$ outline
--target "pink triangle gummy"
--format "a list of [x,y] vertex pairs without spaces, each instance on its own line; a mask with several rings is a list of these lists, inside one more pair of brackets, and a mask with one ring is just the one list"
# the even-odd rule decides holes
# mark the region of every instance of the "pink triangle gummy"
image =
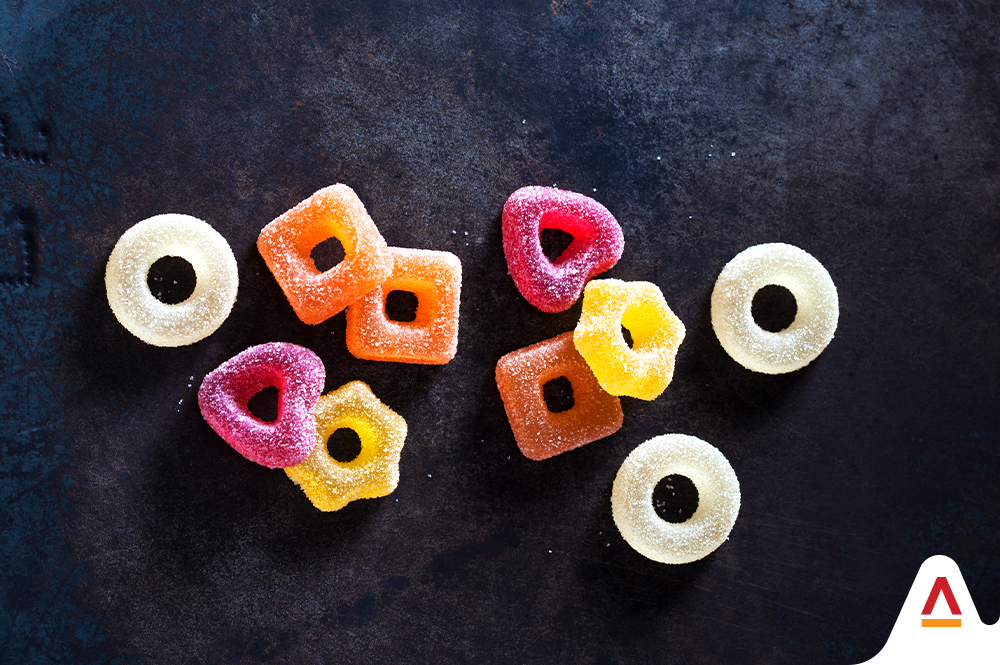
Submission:
[[[272,468],[286,468],[300,463],[309,456],[316,442],[316,423],[314,411],[325,381],[325,369],[319,357],[309,349],[291,343],[275,342],[251,347],[225,362],[206,376],[199,390],[198,399],[202,415],[212,428],[239,453],[251,461]],[[248,408],[249,399],[263,389],[273,386],[279,390],[278,415],[275,422],[265,422],[253,415]]]
[[[553,313],[566,310],[579,299],[587,280],[613,267],[621,257],[624,245],[622,229],[612,214],[601,204],[585,195],[549,187],[529,186],[516,190],[505,203],[502,216],[503,243],[509,271],[520,293],[533,305],[543,311]],[[542,251],[541,232],[546,229],[558,229],[573,236],[572,244],[554,261],[550,261]]]

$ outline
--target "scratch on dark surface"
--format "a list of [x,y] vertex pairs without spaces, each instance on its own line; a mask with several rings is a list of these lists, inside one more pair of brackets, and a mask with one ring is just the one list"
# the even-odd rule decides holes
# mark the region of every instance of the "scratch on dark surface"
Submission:
[[[625,573],[635,574],[635,571],[628,565],[624,561],[620,563],[608,561],[610,560],[577,555],[574,559],[605,569]],[[691,588],[697,589],[704,592],[711,592],[710,588],[689,580],[685,584]],[[652,574],[641,574],[642,577],[647,577],[660,583],[664,582],[673,583],[671,580]]]
[[724,620],[717,616],[694,613],[691,618],[694,618],[704,620],[734,628],[740,631],[752,634],[756,634],[756,631],[742,625]]
[[86,291],[85,287],[74,283],[64,277],[61,273],[49,271],[43,268],[38,268],[36,273],[40,278],[44,278],[51,282],[56,283],[65,288],[70,289],[79,293],[83,293]]
[[[792,606],[772,601],[771,601],[773,605],[787,609],[793,612],[813,617],[820,620],[824,620],[824,617],[797,607]],[[743,584],[753,587],[759,588],[766,591],[774,591],[767,587],[744,581]]]

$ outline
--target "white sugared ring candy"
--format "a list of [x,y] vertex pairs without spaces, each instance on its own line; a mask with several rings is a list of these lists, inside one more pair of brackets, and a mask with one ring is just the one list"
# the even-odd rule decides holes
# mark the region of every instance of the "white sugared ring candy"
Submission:
[[[751,247],[741,252],[725,266],[718,278],[711,299],[712,324],[720,343],[729,355],[748,370],[769,374],[780,374],[797,370],[807,365],[818,356],[833,338],[838,323],[839,305],[836,288],[828,272],[815,258],[800,248],[782,243],[771,243]],[[762,287],[775,284],[789,290],[795,299],[797,311],[792,325],[779,332],[768,332],[756,324],[751,311],[754,296]]]
[[[140,339],[152,345],[163,347],[176,347],[194,343],[213,333],[227,318],[236,298],[238,286],[238,275],[235,257],[226,239],[205,222],[194,217],[180,214],[162,214],[143,220],[125,232],[117,242],[108,261],[105,278],[107,294],[112,311],[123,326]],[[147,283],[147,274],[153,263],[166,256],[180,257],[191,264],[196,274],[196,284],[193,292],[184,302],[166,305],[152,294]]]
[[[612,488],[612,512],[615,523],[625,540],[639,553],[655,561],[673,564],[680,564],[699,560],[717,549],[728,537],[736,521],[741,501],[739,482],[729,462],[715,447],[696,437],[680,434],[668,434],[655,437],[643,443],[630,453],[619,470]],[[658,517],[653,505],[653,491],[658,482],[665,477],[676,474],[687,477],[698,490],[698,508],[689,519],[681,523],[668,522]]]

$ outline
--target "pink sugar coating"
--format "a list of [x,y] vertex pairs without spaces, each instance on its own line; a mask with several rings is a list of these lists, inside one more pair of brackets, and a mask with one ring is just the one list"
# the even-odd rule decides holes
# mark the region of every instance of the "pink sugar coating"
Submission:
[[[549,187],[529,186],[517,190],[509,197],[503,209],[502,222],[503,243],[509,271],[520,293],[533,305],[543,311],[551,313],[565,311],[578,300],[587,281],[592,277],[613,267],[621,257],[624,246],[623,231],[614,216],[601,204],[585,195]],[[553,263],[544,255],[541,244],[541,231],[550,228],[560,229],[574,237],[570,245]]]
[[[299,464],[310,454],[316,442],[315,406],[324,386],[325,368],[320,358],[311,350],[291,343],[275,342],[251,347],[225,362],[206,376],[199,389],[198,398],[202,415],[212,428],[239,453],[251,461],[272,468],[285,468]],[[275,423],[261,421],[248,410],[247,403],[258,391],[274,385],[279,391],[278,415]]]

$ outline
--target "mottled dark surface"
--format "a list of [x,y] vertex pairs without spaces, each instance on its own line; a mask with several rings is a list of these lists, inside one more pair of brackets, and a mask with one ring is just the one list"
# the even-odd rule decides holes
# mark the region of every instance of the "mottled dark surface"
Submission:
[[[24,0],[0,8],[0,214],[0,357],[4,370],[0,391],[0,661],[7,663],[427,663],[860,663],[882,648],[921,561],[936,553],[956,559],[986,623],[1000,616],[1000,313],[1000,6],[988,0],[651,2],[395,3],[158,3]],[[508,194],[527,184],[555,185],[595,196],[617,216],[625,231],[625,255],[608,276],[656,282],[687,327],[673,384],[654,402],[624,399],[625,426],[613,437],[543,462],[527,461],[515,447],[492,376],[500,355],[573,328],[580,309],[545,315],[520,298],[503,263],[498,215]],[[346,352],[343,314],[314,328],[298,322],[254,247],[262,225],[318,189],[337,181],[354,187],[390,244],[453,251],[464,266],[459,352],[446,367],[359,362]],[[195,393],[204,374],[249,344],[286,340],[313,348],[327,364],[327,390],[360,378],[410,423],[398,488],[391,496],[320,514],[284,474],[245,461],[212,432],[196,410]],[[191,347],[148,347],[117,324],[104,297],[104,264],[118,236],[139,220],[166,211],[205,218],[230,241],[240,268],[239,301],[220,331]],[[721,267],[744,247],[773,240],[799,245],[824,263],[839,288],[842,310],[837,337],[815,363],[789,376],[752,375],[728,359],[710,328],[709,295]],[[697,435],[727,455],[741,480],[744,504],[730,541],[701,562],[672,568],[645,560],[621,540],[610,516],[610,487],[621,460],[644,439],[669,431]]]

